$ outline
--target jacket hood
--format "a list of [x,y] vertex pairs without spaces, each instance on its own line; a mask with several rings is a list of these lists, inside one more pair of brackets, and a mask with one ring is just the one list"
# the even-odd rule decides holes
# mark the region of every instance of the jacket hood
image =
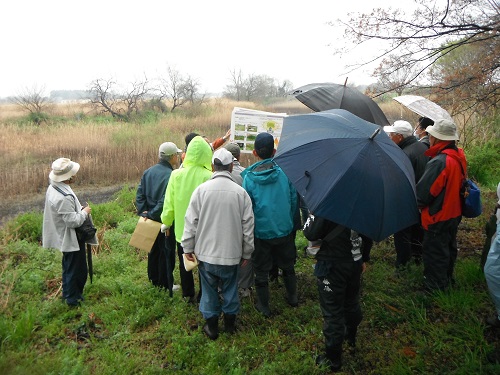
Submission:
[[447,155],[455,159],[461,166],[464,174],[466,175],[467,171],[467,163],[465,154],[462,148],[458,148],[453,142],[441,142],[429,148],[424,154],[432,158],[436,156],[437,154],[442,153]]
[[212,150],[209,144],[200,136],[195,136],[191,141],[188,146],[183,163],[183,166],[189,168],[187,167],[197,166],[205,168],[211,172],[211,168]]
[[241,175],[244,178],[248,178],[253,181],[257,184],[265,185],[274,183],[282,172],[276,164],[270,159],[266,159],[261,161],[254,164],[242,172]]

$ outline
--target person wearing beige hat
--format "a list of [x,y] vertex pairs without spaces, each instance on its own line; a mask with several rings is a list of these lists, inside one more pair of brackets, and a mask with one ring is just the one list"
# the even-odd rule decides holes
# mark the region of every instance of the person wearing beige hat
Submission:
[[[179,166],[181,150],[172,142],[164,142],[159,146],[158,153],[158,163],[144,171],[137,189],[136,200],[137,214],[147,220],[153,220],[157,222],[161,222],[161,215],[163,208],[165,193],[172,171]],[[152,284],[160,288],[171,291],[174,287],[173,280],[173,266],[175,263],[175,240],[174,235],[166,236],[162,233],[159,233],[148,255],[148,264],[147,269],[148,277]]]
[[453,122],[445,119],[438,119],[432,126],[428,126],[426,130],[429,134],[430,147],[425,154],[431,158],[427,164],[423,175],[416,186],[417,201],[421,211],[421,219],[424,230],[423,248],[424,284],[426,290],[444,290],[454,283],[453,273],[457,255],[457,243],[456,239],[458,228],[462,215],[462,203],[460,192],[467,169],[466,157],[462,149],[457,147],[456,143],[459,139],[456,126]]
[[[62,253],[62,297],[69,306],[78,306],[83,299],[83,292],[88,273],[85,249],[85,242],[78,241],[75,229],[81,226],[91,211],[90,205],[83,207],[70,186],[80,168],[79,164],[67,158],[59,158],[52,163],[52,169],[49,175],[50,182],[46,195],[43,219],[42,247],[59,249]],[[96,238],[88,243],[97,244]]]

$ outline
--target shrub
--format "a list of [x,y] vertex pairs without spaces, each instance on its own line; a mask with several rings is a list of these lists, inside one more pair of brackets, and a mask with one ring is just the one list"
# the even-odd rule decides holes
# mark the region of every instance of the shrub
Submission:
[[1,237],[5,240],[25,240],[31,242],[41,242],[42,236],[43,214],[35,211],[21,214],[8,222],[2,232]]
[[484,145],[471,147],[467,149],[468,172],[469,177],[475,179],[480,183],[491,188],[495,189],[500,179],[500,171],[499,167],[500,153],[500,140],[494,139]]
[[33,112],[28,115],[28,120],[31,122],[35,123],[36,125],[40,125],[41,123],[46,122],[49,120],[49,115],[45,113],[41,112]]

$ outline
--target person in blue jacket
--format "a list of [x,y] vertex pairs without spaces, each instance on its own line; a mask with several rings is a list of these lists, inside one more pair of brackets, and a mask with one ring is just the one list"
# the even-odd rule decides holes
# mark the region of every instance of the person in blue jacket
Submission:
[[297,288],[297,281],[294,267],[297,253],[293,236],[294,226],[294,215],[297,205],[297,195],[296,191],[283,171],[272,159],[275,153],[274,138],[270,133],[259,133],[255,139],[253,154],[260,160],[242,172],[243,186],[251,198],[255,220],[254,240],[255,248],[252,257],[255,275],[255,287],[257,299],[256,309],[266,317],[270,317],[271,313],[269,302],[269,272],[275,263],[282,271],[288,304],[294,307],[298,305]]
[[[148,219],[156,221],[161,223],[161,215],[163,208],[165,192],[171,173],[179,164],[181,151],[173,142],[164,142],[159,147],[159,162],[144,172],[137,190],[136,197],[136,205],[138,215]],[[175,249],[175,239],[173,235],[166,237],[164,233],[159,232],[155,242],[151,250],[148,254],[148,268],[147,266],[148,277],[152,284],[161,288],[170,289],[168,284],[167,264],[167,258],[166,244],[170,245],[172,249]],[[168,272],[173,272],[173,266],[175,263],[175,251],[171,251],[169,255],[172,267]],[[170,280],[174,281],[172,274]]]

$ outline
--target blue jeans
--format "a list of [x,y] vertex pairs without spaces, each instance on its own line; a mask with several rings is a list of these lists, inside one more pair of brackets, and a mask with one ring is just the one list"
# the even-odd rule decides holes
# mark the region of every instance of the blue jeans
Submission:
[[494,302],[498,317],[500,318],[500,223],[497,223],[496,235],[493,239],[487,258],[484,268],[485,276],[490,294],[493,301]]
[[[238,293],[238,275],[239,265],[233,265],[229,266],[223,265],[215,265],[200,261],[198,268],[203,292],[201,297],[199,309],[202,314],[204,319],[208,319],[215,316],[219,316],[222,312],[226,315],[236,315],[240,310],[240,303]],[[222,304],[219,298],[218,287],[221,286],[223,299]]]

